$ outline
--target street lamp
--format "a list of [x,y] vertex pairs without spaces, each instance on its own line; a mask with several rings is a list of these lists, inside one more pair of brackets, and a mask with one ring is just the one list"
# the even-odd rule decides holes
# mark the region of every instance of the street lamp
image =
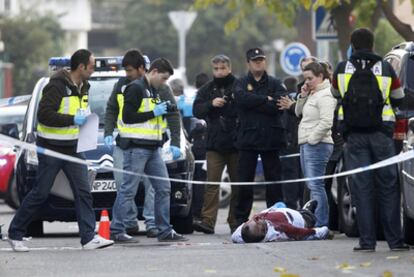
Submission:
[[[276,39],[272,41],[272,45],[274,50],[275,50],[275,60],[276,58],[276,54],[277,52],[281,53],[285,46],[285,40],[283,39]],[[274,76],[276,76],[276,66],[275,64],[275,69]]]
[[168,13],[170,19],[178,33],[179,41],[179,61],[178,66],[183,72],[184,83],[187,83],[185,71],[186,70],[185,59],[185,55],[186,51],[185,46],[185,42],[186,34],[190,28],[195,19],[197,15],[197,12],[179,11],[172,11]]

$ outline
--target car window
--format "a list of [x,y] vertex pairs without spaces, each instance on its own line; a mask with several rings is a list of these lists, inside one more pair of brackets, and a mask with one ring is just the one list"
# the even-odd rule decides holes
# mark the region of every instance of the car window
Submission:
[[414,92],[414,77],[412,73],[414,72],[414,55],[413,55],[408,58],[410,59],[407,59],[407,68],[406,73],[407,71],[406,85],[409,90]]
[[111,94],[115,83],[117,82],[118,78],[97,78],[89,80],[91,87],[90,87],[88,100],[91,111],[97,114],[99,118],[100,126],[103,126],[104,122],[104,118],[106,110],[107,101]]

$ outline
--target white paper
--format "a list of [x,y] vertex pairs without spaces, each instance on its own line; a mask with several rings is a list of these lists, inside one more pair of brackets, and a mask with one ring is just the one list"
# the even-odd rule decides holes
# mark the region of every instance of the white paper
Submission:
[[96,149],[97,147],[98,134],[99,124],[99,118],[95,113],[91,113],[91,114],[87,116],[87,120],[86,123],[81,126],[80,125],[79,139],[78,137],[77,153]]

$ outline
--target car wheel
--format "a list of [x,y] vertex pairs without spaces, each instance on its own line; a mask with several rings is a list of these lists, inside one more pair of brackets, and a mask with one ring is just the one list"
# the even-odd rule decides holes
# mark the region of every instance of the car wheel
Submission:
[[183,217],[176,216],[172,217],[171,218],[171,224],[173,225],[173,229],[178,233],[183,234],[189,234],[193,233],[193,220],[192,211],[191,208],[187,216]]
[[350,189],[350,185],[349,183],[350,179],[346,177],[339,177],[338,180],[338,205],[339,221],[339,225],[340,231],[344,232],[348,237],[357,237],[359,236],[356,217],[356,210],[354,206],[353,208]]
[[403,219],[403,226],[404,238],[406,243],[412,245],[414,245],[414,220],[408,217],[404,210]]
[[231,197],[231,186],[227,183],[225,182],[230,182],[230,179],[228,174],[227,171],[225,171],[222,176],[219,195],[219,208],[225,208],[229,206]]
[[16,209],[18,209],[20,205],[20,203],[17,190],[16,178],[14,173],[12,173],[12,178],[10,178],[8,186],[8,189],[6,193],[5,200],[6,204],[8,204],[11,208]]
[[27,229],[26,237],[27,236],[37,237],[41,237],[44,235],[43,222],[44,221],[34,221],[30,223]]

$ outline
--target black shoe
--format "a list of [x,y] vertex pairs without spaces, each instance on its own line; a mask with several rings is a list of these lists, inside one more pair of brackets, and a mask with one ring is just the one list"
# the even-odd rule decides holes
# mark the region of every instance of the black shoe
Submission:
[[149,238],[154,238],[158,236],[159,232],[160,231],[156,228],[153,228],[146,231],[146,236]]
[[317,200],[310,200],[306,203],[305,203],[302,209],[305,210],[307,210],[313,213],[315,212],[317,205]]
[[390,248],[391,251],[409,251],[410,249],[410,247],[409,246],[405,244],[400,244],[402,245],[395,246]]
[[202,232],[206,234],[214,234],[214,228],[211,227],[204,223],[199,221],[195,221],[194,223],[193,221],[193,227],[195,231]]
[[161,242],[173,242],[188,241],[188,239],[181,235],[176,233],[173,229],[166,237],[162,238],[158,238],[158,241]]
[[139,235],[139,228],[137,225],[136,227],[132,227],[126,228],[126,233],[131,236],[134,236]]
[[117,235],[111,235],[110,237],[115,243],[119,244],[134,243],[138,243],[139,241],[131,236],[130,236],[127,234],[119,234]]
[[356,252],[362,252],[366,253],[371,252],[375,252],[375,247],[365,247],[357,246],[353,248],[353,251]]

